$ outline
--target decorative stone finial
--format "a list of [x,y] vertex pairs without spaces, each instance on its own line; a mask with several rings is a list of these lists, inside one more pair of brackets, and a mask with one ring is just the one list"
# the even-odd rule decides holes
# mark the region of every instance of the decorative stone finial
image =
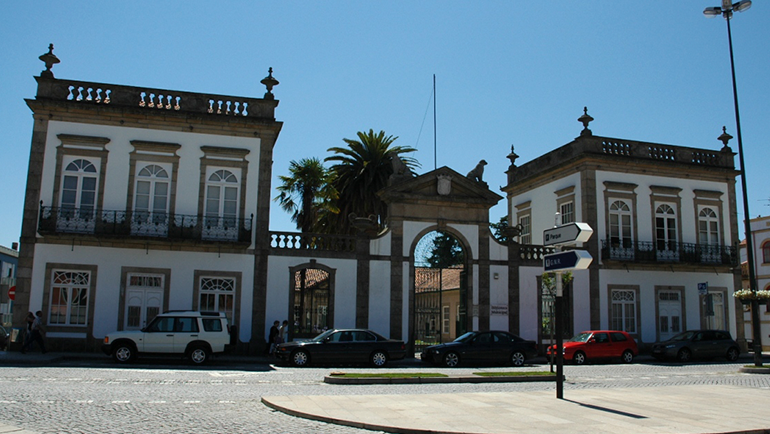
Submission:
[[588,128],[589,123],[593,121],[595,119],[591,117],[591,116],[587,114],[587,107],[584,107],[584,114],[577,119],[577,120],[583,124],[584,128],[579,135],[584,136],[591,136],[592,134],[591,130],[589,129]]
[[732,150],[728,145],[729,140],[730,140],[734,137],[726,133],[726,128],[727,127],[723,126],[723,132],[718,138],[718,140],[722,141],[723,145],[724,145],[722,149],[720,150],[723,152],[732,152]]
[[515,167],[515,160],[520,157],[514,152],[514,145],[511,145],[511,150],[510,154],[508,154],[506,158],[508,158],[510,161],[510,167]]
[[264,96],[264,99],[272,100],[275,99],[272,91],[273,87],[278,85],[279,81],[275,79],[272,75],[273,70],[270,66],[268,76],[261,80],[261,83],[266,86],[267,91]]
[[38,58],[45,63],[46,69],[41,72],[41,77],[50,78],[55,78],[51,70],[52,66],[56,64],[60,63],[60,61],[53,53],[54,47],[52,43],[49,46],[49,52],[42,55]]

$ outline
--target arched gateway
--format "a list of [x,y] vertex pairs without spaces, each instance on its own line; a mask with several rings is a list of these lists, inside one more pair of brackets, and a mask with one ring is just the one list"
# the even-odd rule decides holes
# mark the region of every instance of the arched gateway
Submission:
[[[264,316],[259,321],[267,327],[275,320],[289,319],[293,324],[290,337],[303,338],[323,327],[346,328],[368,328],[387,336],[407,341],[412,352],[427,344],[449,340],[468,330],[500,329],[519,333],[519,276],[520,252],[518,244],[502,245],[495,240],[489,229],[489,209],[503,199],[477,177],[464,176],[446,166],[418,176],[403,175],[391,178],[389,185],[377,193],[389,207],[385,230],[377,233],[376,224],[366,218],[354,217],[352,224],[359,230],[356,236],[273,233],[268,258]],[[436,267],[423,267],[419,245],[422,239],[437,233],[450,238],[462,252],[462,261],[440,269],[440,276],[436,277]],[[310,279],[310,270],[322,269],[327,279]]]

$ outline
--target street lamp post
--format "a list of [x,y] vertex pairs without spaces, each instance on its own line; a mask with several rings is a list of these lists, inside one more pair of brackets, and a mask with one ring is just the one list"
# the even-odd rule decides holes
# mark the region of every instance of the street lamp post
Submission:
[[[704,14],[708,17],[715,17],[721,15],[725,18],[727,25],[734,102],[740,171],[743,199],[745,233],[746,241],[747,258],[749,274],[749,287],[754,293],[758,290],[755,272],[754,254],[751,233],[746,174],[740,122],[736,80],[731,32],[730,22],[734,12],[742,12],[750,8],[752,2],[748,0],[742,0],[732,4],[730,0],[722,0],[722,5],[718,7],[709,7],[704,10]],[[756,366],[762,366],[762,355],[761,332],[759,313],[759,301],[754,297],[751,302],[752,331],[753,339],[754,362]]]

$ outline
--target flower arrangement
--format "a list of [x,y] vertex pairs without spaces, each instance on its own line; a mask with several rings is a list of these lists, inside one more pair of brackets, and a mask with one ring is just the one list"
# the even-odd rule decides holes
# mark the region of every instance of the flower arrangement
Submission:
[[770,290],[763,290],[753,291],[749,289],[740,289],[742,290],[735,291],[733,295],[736,299],[743,301],[749,301],[755,299],[759,301],[770,301]]

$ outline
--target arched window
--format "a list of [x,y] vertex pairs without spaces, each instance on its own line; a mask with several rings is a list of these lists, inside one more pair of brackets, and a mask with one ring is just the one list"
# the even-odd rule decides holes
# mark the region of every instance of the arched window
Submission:
[[82,218],[92,218],[95,208],[98,172],[96,168],[90,161],[83,159],[76,159],[68,164],[65,169],[63,174],[60,206],[63,213],[67,213],[71,216],[76,216]]
[[762,251],[763,263],[768,264],[766,263],[770,263],[770,240],[766,241],[762,244]]
[[699,213],[699,243],[702,245],[715,245],[719,244],[719,231],[717,213],[711,208],[703,208]]
[[610,203],[609,214],[610,236],[611,247],[628,248],[632,247],[632,213],[630,207],[625,201],[618,200]]
[[168,202],[170,181],[168,173],[162,166],[151,164],[140,169],[136,177],[134,212],[134,220],[138,222],[149,223],[166,223],[168,210],[169,200]]
[[333,327],[329,311],[330,305],[330,299],[331,281],[329,272],[319,268],[304,268],[294,272],[293,309],[293,317],[294,323],[291,329],[293,337],[313,337],[327,329]]
[[676,211],[669,204],[662,204],[657,207],[655,215],[655,221],[656,249],[657,259],[663,261],[675,261],[679,259]]
[[199,309],[202,311],[224,312],[232,324],[234,317],[235,287],[236,283],[234,278],[206,277],[200,277]]
[[209,175],[206,185],[205,213],[204,224],[205,230],[204,237],[213,238],[238,239],[238,230],[239,180],[233,173],[227,170],[219,169]]
[[656,240],[658,250],[675,250],[676,248],[677,235],[676,222],[676,214],[673,208],[666,204],[661,204],[656,210]]

